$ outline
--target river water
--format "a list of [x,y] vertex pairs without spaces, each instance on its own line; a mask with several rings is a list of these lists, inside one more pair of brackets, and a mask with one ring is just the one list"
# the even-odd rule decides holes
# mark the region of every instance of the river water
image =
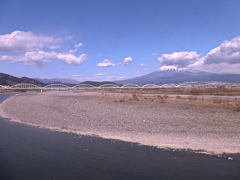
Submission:
[[[191,151],[167,150],[125,142],[114,140],[108,140],[96,137],[81,136],[73,134],[52,131],[24,125],[12,122],[7,119],[0,118],[0,180],[44,180],[48,179],[67,180],[109,179],[138,180],[144,179],[153,180],[181,179],[185,180],[190,179],[198,180],[203,179],[217,179],[240,180],[240,154],[227,154],[220,156],[201,154]],[[0,94],[0,102],[13,95],[14,94]]]

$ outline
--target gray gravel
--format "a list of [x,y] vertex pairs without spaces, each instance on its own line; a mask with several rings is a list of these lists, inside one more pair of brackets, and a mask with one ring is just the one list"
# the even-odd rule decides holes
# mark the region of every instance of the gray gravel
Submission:
[[[43,93],[21,94],[13,97],[5,101],[0,107],[0,111],[2,115],[16,121],[32,125],[63,131],[79,133],[80,134],[95,135],[107,138],[119,139],[127,141],[136,142],[147,145],[152,145],[164,148],[174,148],[200,150],[212,153],[236,153],[240,152],[240,113],[229,109],[223,108],[209,104],[202,104],[198,102],[178,101],[172,101],[168,100],[163,103],[157,100],[152,101],[144,98],[138,101],[130,100],[126,95],[116,94],[110,94],[91,93],[83,92],[79,93],[63,92],[47,92]],[[121,98],[128,101],[121,102]]]

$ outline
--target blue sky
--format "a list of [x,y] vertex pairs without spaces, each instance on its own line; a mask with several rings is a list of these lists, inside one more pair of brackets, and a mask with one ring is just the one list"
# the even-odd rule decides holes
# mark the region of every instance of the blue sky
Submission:
[[[25,0],[0,0],[0,72],[6,73],[17,76],[23,76],[47,78],[72,78],[80,80],[115,80],[138,76],[163,68],[171,68],[194,69],[212,71],[218,73],[240,73],[240,32],[240,1],[236,0],[122,0],[61,0],[43,0],[39,1]],[[129,61],[124,63],[124,59]]]

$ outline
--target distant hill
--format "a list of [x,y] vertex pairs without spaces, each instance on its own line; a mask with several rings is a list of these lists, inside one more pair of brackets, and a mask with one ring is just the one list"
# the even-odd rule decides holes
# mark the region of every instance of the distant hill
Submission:
[[48,79],[46,78],[43,79],[39,78],[34,78],[37,80],[43,83],[48,84],[56,83],[71,84],[79,84],[80,82],[76,80],[71,79],[57,78]]
[[37,80],[46,84],[61,83],[71,86],[73,86],[77,84],[89,84],[97,87],[102,85],[105,84],[116,84],[116,83],[108,81],[104,81],[100,82],[96,81],[87,81],[81,82],[71,79],[62,79],[58,78],[50,79],[46,79],[34,78]]
[[25,83],[34,84],[40,86],[44,86],[48,84],[56,83],[60,83],[65,84],[71,86],[73,86],[77,84],[89,84],[95,86],[100,86],[104,84],[115,84],[117,83],[106,81],[101,82],[93,81],[85,81],[80,83],[80,82],[70,79],[57,79],[59,78],[51,79],[42,79],[38,78],[34,79],[26,77],[22,77],[20,78],[9,75],[8,74],[0,73],[0,85],[6,85],[10,86],[21,83]]
[[0,85],[8,85],[10,86],[21,83],[27,83],[34,84],[40,86],[44,86],[44,83],[38,81],[34,79],[26,77],[22,77],[20,78],[9,75],[8,74],[0,73]]
[[142,76],[130,79],[123,80],[119,81],[116,81],[116,83],[121,83],[126,84],[130,83],[142,85],[147,84],[158,84],[160,85],[170,83],[174,83],[195,82],[207,82],[211,81],[226,82],[231,82],[240,83],[240,74],[219,74],[197,71],[199,72],[183,71],[170,70],[167,70],[163,71],[156,71],[152,73]]

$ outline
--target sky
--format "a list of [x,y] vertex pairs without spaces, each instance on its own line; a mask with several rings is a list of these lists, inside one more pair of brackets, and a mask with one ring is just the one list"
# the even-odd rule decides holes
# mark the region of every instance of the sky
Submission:
[[0,72],[20,77],[25,76],[36,78],[72,78],[80,81],[91,80],[101,81],[106,80],[118,80],[131,78],[157,71],[161,71],[170,69],[198,71],[205,71],[217,73],[233,73],[240,74],[240,0],[234,0],[108,0],[43,0],[39,1],[25,0],[0,0]]

